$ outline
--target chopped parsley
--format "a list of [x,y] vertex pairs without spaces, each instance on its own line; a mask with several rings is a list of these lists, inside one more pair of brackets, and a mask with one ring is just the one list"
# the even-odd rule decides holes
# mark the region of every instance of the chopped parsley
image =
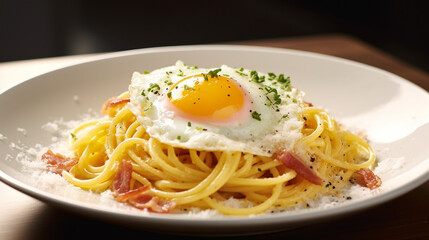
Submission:
[[192,91],[190,90],[194,91],[196,89],[192,87],[187,86],[189,85],[184,85],[184,89],[187,90]]
[[144,70],[143,74],[149,74],[151,72]]
[[235,71],[237,73],[242,76],[249,76],[247,74],[243,73],[244,69],[242,66],[240,69]]
[[253,70],[250,73],[250,78],[251,76],[252,80],[258,83],[261,83],[265,81],[265,76],[259,76],[257,72]]
[[268,74],[268,80],[272,81],[273,80],[276,78],[276,74],[275,74],[271,72],[269,73]]
[[202,74],[205,81],[208,81],[208,75],[203,73]]
[[[265,86],[265,90],[267,91],[267,94],[273,93],[274,95],[274,102],[275,104],[279,104],[281,103],[281,99],[279,94],[278,93],[277,89],[267,86]],[[271,101],[268,97],[267,95],[267,98]]]
[[71,133],[70,134],[73,140],[77,140],[77,138],[75,134]]
[[283,119],[287,118],[289,114],[290,113],[288,113],[284,115],[280,118],[279,122]]
[[188,127],[191,127],[191,122],[189,122],[187,123]]
[[285,74],[280,74],[278,77],[277,81],[281,83],[283,83],[285,88],[288,88],[290,84],[290,78],[289,76],[285,78],[284,75]]
[[181,136],[179,134],[177,137],[178,140],[181,140]]
[[182,70],[180,68],[179,70],[179,74],[176,75],[180,76],[184,76],[184,74]]
[[141,93],[142,96],[146,96],[144,88]]
[[248,76],[248,75],[244,73],[237,70],[236,73],[242,76]]
[[211,78],[215,78],[216,77],[217,78],[218,77],[218,73],[222,70],[220,69],[216,69],[214,70],[210,70],[208,73],[209,76],[210,74]]
[[173,84],[173,82],[171,82],[171,81],[167,79],[167,80],[164,81],[164,83],[165,83],[169,86]]
[[168,98],[171,98],[172,93],[170,92],[168,92],[167,95]]
[[200,131],[204,129],[203,128],[198,126],[196,127],[195,128],[195,129]]
[[255,111],[253,111],[252,114],[252,118],[257,119],[255,120],[261,121],[261,116],[260,118],[261,114]]
[[158,84],[154,83],[150,83],[149,88],[146,90],[149,92],[154,89],[160,90],[160,86]]
[[216,78],[218,77],[218,73],[222,70],[220,69],[214,69],[216,70],[211,70],[206,74],[202,73],[204,80],[206,81],[210,80],[208,78],[209,75],[212,78]]

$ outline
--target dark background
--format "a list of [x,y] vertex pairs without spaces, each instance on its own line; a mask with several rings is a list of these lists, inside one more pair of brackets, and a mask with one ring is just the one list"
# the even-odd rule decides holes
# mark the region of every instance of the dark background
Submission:
[[74,1],[38,0],[0,0],[0,62],[37,58],[89,53],[116,51],[156,46],[219,43],[235,41],[328,34],[348,34],[372,45],[418,68],[429,71],[429,1],[392,0],[372,1],[361,1],[277,0],[255,1],[235,0],[201,1],[160,1],[78,0]]

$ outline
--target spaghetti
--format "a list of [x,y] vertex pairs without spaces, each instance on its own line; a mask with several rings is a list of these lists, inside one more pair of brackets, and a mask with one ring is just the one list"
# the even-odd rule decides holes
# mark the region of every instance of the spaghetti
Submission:
[[[358,136],[342,129],[332,117],[325,111],[302,102],[297,118],[304,124],[300,130],[300,137],[291,148],[280,148],[271,156],[235,150],[208,150],[182,147],[164,142],[149,133],[129,104],[131,92],[126,92],[116,98],[110,99],[103,105],[102,112],[108,117],[83,123],[71,132],[70,147],[75,156],[67,157],[48,151],[42,157],[53,171],[61,174],[70,183],[85,190],[97,192],[112,190],[117,200],[141,209],[146,209],[153,212],[182,212],[192,208],[205,209],[214,209],[223,214],[230,215],[248,215],[286,208],[313,199],[319,194],[331,193],[336,195],[343,186],[355,182],[372,189],[380,186],[381,180],[369,170],[374,166],[376,158],[373,150],[369,144]],[[184,92],[190,96],[200,99],[200,93],[194,89],[212,87],[220,77],[216,75],[222,69],[218,69],[207,74],[193,75],[204,79],[192,86],[184,85]],[[274,107],[282,101],[276,89],[267,85],[262,85],[267,93],[267,98]],[[153,82],[148,89],[139,90],[138,97],[146,101],[150,90],[154,95],[163,88]],[[263,78],[253,72],[240,70],[236,74],[249,76],[261,83]],[[287,80],[279,75],[278,84],[285,84],[279,90],[289,88]],[[252,116],[255,123],[261,122],[260,113],[253,111]],[[229,78],[223,77],[227,88],[233,87]],[[163,83],[171,85],[168,78]],[[161,70],[168,76],[171,72]],[[167,96],[171,99],[171,89]],[[292,105],[294,101],[285,99]],[[279,122],[288,115],[281,116]],[[230,205],[232,198],[235,205]],[[245,91],[237,90],[238,94]]]
[[[287,167],[278,159],[239,152],[201,151],[177,148],[164,144],[149,136],[133,114],[126,106],[117,106],[110,109],[111,118],[86,122],[74,129],[70,137],[71,147],[79,161],[70,171],[62,171],[63,176],[71,183],[83,189],[99,192],[111,189],[121,161],[130,161],[132,166],[130,189],[137,189],[143,186],[150,186],[150,193],[154,196],[174,202],[177,209],[188,209],[192,207],[215,209],[224,214],[233,215],[247,215],[261,213],[273,208],[284,208],[313,198],[318,194],[338,189],[347,184],[356,171],[363,168],[371,168],[375,162],[375,155],[368,143],[352,133],[342,130],[331,116],[321,109],[307,106],[303,112],[304,125],[302,138],[296,144],[296,153],[302,159],[309,159],[310,166],[324,182],[319,185],[313,184]],[[232,197],[237,198],[248,206],[240,208],[226,206],[223,202]],[[124,99],[129,95],[124,94],[120,97]]]

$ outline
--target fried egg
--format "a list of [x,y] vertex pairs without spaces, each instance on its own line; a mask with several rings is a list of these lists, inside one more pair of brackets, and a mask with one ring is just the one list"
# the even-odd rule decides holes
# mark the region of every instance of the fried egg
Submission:
[[145,127],[148,134],[163,143],[182,148],[212,151],[239,151],[264,156],[270,156],[279,148],[292,148],[297,139],[302,136],[301,131],[303,125],[302,114],[303,100],[303,93],[291,86],[289,78],[282,74],[264,73],[242,68],[236,68],[223,65],[218,68],[199,68],[195,66],[188,66],[179,60],[175,65],[166,67],[149,72],[134,73],[129,88],[130,98],[129,109],[137,116],[137,120]]

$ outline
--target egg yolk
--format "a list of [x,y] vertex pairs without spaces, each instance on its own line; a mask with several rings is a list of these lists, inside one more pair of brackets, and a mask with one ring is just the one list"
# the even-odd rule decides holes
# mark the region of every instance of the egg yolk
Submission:
[[213,121],[222,121],[230,118],[241,109],[244,103],[244,94],[241,88],[232,80],[223,76],[213,76],[200,74],[184,78],[172,86],[169,91],[167,96],[172,104],[179,109],[189,115],[206,119]]

